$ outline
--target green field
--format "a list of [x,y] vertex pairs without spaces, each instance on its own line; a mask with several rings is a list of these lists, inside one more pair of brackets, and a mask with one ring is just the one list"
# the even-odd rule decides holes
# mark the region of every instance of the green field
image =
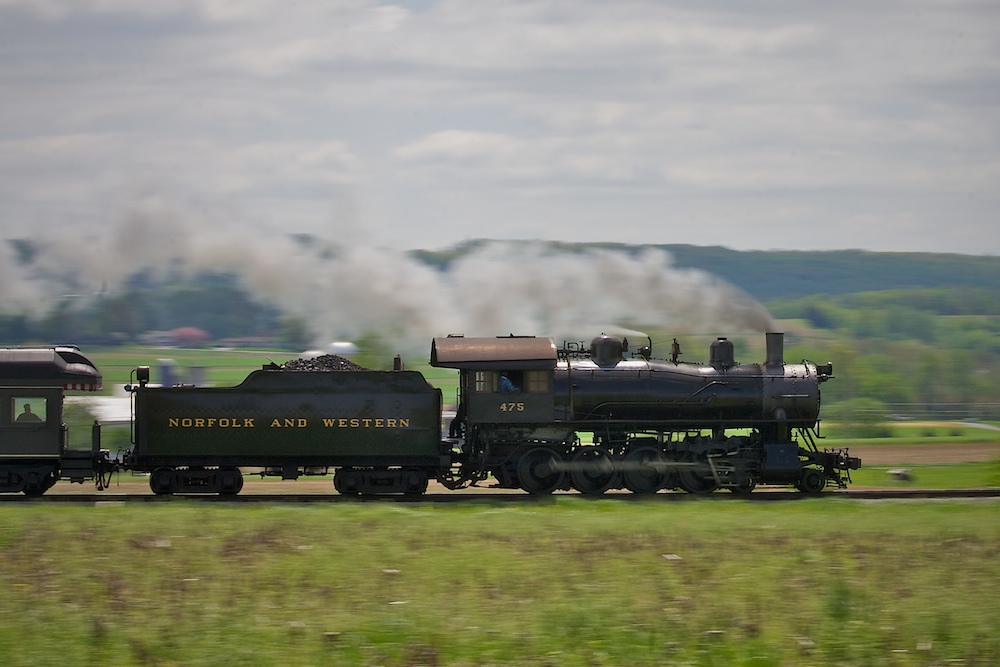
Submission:
[[987,463],[972,463],[932,465],[926,464],[904,465],[910,479],[900,480],[890,474],[890,470],[898,470],[902,466],[872,465],[862,464],[862,469],[851,472],[851,483],[848,488],[854,489],[868,487],[908,489],[975,489],[1000,487],[1000,460]]
[[25,503],[0,507],[0,655],[5,665],[580,665],[997,665],[1000,659],[1000,502],[865,503],[843,498],[808,499],[792,503],[623,501],[562,497],[513,506],[477,501],[451,505],[402,505],[391,502],[308,505],[218,506],[192,501],[83,507]]
[[162,348],[138,346],[126,346],[88,349],[84,351],[98,366],[103,375],[104,393],[111,393],[113,386],[127,384],[130,380],[130,374],[137,366],[150,366],[153,370],[153,381],[158,383],[157,368],[163,364],[163,360],[169,360],[182,380],[186,381],[192,367],[205,368],[206,382],[219,386],[232,386],[238,384],[252,371],[271,361],[279,364],[298,357],[293,352],[277,351]]
[[[104,394],[112,394],[117,386],[124,385],[132,381],[131,373],[137,366],[149,366],[152,370],[152,382],[161,382],[159,368],[164,365],[163,360],[168,360],[180,382],[190,382],[192,368],[202,369],[206,383],[215,386],[236,386],[253,371],[272,361],[279,364],[299,357],[296,353],[274,350],[206,349],[192,349],[127,346],[97,348],[85,350],[87,354],[99,367],[103,376]],[[405,360],[406,369],[421,371],[432,385],[442,389],[445,402],[455,402],[458,375],[456,370],[431,368],[426,357]],[[386,358],[381,365],[371,364],[374,369],[391,369],[393,358]]]
[[859,438],[849,435],[838,423],[824,420],[822,424],[822,431],[825,441],[834,442],[841,441],[856,445],[894,445],[911,443],[950,445],[968,443],[1000,442],[1000,429],[982,428],[986,426],[997,426],[997,423],[985,422],[885,422],[880,425],[883,432],[882,437]]

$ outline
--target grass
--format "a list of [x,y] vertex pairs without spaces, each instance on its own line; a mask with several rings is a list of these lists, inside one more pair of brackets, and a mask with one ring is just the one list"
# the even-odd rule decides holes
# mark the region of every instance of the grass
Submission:
[[895,445],[911,443],[916,444],[966,444],[1000,442],[1000,430],[982,428],[967,422],[911,422],[901,423],[889,422],[879,425],[886,433],[885,437],[860,438],[849,435],[848,430],[843,428],[837,423],[824,420],[821,428],[824,439],[823,443],[828,446],[835,442],[837,447],[842,440],[848,445]]
[[[900,466],[870,465],[863,464],[861,470],[851,471],[852,482],[848,488],[853,489],[868,487],[888,488],[951,489],[965,489],[994,488],[1000,486],[1000,460],[989,463],[975,463],[930,465],[922,464]],[[889,470],[896,470],[905,469],[909,475],[909,480],[902,480],[889,474]]]
[[188,381],[189,369],[193,367],[205,368],[206,382],[218,386],[233,386],[240,383],[251,372],[260,368],[270,360],[281,363],[298,357],[295,353],[284,351],[275,351],[163,348],[148,346],[127,346],[88,349],[83,351],[97,364],[103,375],[104,393],[111,393],[112,386],[125,384],[130,381],[132,371],[139,366],[150,366],[153,371],[153,382],[159,382],[158,369],[163,359],[171,360],[182,381]]
[[988,502],[866,504],[846,499],[813,499],[794,503],[610,501],[563,497],[514,507],[475,502],[443,506],[349,503],[326,506],[217,506],[182,500],[154,505],[75,507],[24,503],[0,508],[0,651],[6,664],[228,665],[317,664],[386,665],[842,665],[996,664],[1000,659],[1000,600],[987,582],[1000,581],[1000,503]]

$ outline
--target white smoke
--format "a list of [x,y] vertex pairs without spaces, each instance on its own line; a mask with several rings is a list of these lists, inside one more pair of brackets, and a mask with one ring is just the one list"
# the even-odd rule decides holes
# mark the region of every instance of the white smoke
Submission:
[[537,331],[557,337],[590,337],[601,324],[624,326],[668,326],[693,331],[767,331],[774,325],[765,308],[743,291],[703,271],[676,268],[668,252],[658,249],[645,249],[636,256],[620,250],[589,249],[581,252],[567,252],[544,244],[494,243],[459,260],[447,274],[447,289],[464,308],[466,326],[478,334],[529,333]]
[[734,333],[771,330],[772,320],[764,307],[741,290],[703,271],[676,268],[668,252],[649,248],[637,254],[616,250],[590,249],[574,252],[541,242],[495,242],[481,245],[440,271],[402,252],[280,234],[265,239],[235,225],[179,212],[154,197],[135,203],[105,237],[36,239],[38,251],[32,262],[19,263],[7,244],[1,245],[0,291],[6,311],[29,310],[29,304],[44,307],[69,292],[119,291],[125,279],[143,270],[158,278],[169,273],[191,276],[206,270],[237,273],[252,294],[308,321],[320,344],[375,332],[396,350],[407,353],[426,351],[431,337],[457,333],[468,335],[549,335],[561,339],[585,339],[615,327],[669,327],[675,330]]

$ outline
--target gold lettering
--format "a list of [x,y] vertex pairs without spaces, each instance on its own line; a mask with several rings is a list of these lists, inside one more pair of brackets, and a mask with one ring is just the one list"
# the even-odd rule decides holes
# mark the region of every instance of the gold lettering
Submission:
[[[382,429],[383,428],[410,428],[410,420],[401,418],[362,418],[324,417],[322,421],[323,426],[327,428],[339,428],[344,429],[349,428],[354,429],[363,428],[367,429],[372,428]],[[297,425],[300,429],[308,426],[306,419],[297,419]],[[286,426],[291,426],[291,420],[285,419]],[[271,426],[281,426],[277,421]]]
[[[327,417],[322,419],[323,426],[327,428],[345,428],[357,429],[410,428],[410,419],[400,418],[359,418]],[[255,418],[238,418],[234,417],[210,418],[168,417],[168,428],[255,428]],[[271,419],[270,428],[308,428],[310,421],[306,418],[297,418],[284,417]]]
[[[255,418],[242,418],[242,423],[239,418],[188,418],[168,417],[168,428],[238,428],[245,427],[253,429]],[[300,419],[284,419],[284,425],[302,428],[306,428],[308,424],[308,419],[298,418]],[[272,422],[271,427],[282,427],[281,420],[276,419]]]

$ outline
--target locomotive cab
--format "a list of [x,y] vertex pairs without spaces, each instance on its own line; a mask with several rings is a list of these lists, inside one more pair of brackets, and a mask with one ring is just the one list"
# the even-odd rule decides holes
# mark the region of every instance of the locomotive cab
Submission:
[[460,373],[460,393],[467,406],[466,413],[473,422],[509,423],[525,423],[551,420],[553,414],[552,369],[524,369],[509,367],[501,370],[465,370]]
[[458,418],[465,424],[491,423],[497,424],[551,423],[554,413],[553,384],[554,370],[557,358],[555,345],[550,338],[520,337],[484,338],[467,338],[459,336],[450,336],[446,338],[435,338],[432,343],[431,366],[453,368],[460,370]]

